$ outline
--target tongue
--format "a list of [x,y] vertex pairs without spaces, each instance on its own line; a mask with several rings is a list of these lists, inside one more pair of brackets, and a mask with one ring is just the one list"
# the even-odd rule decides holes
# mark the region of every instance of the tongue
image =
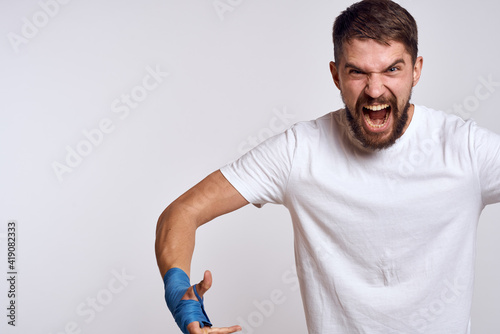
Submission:
[[375,111],[369,111],[369,116],[371,120],[382,120],[385,118],[387,110],[385,109],[381,109],[383,110]]
[[381,109],[383,110],[375,111],[369,110],[368,112],[370,120],[375,124],[379,125],[382,124],[386,116],[387,110],[388,109]]

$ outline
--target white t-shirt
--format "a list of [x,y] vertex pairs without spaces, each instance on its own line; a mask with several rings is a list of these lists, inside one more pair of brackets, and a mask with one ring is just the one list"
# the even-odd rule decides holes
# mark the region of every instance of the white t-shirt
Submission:
[[319,334],[390,333],[468,333],[473,288],[476,229],[480,214],[485,205],[500,201],[500,136],[477,126],[473,121],[465,121],[455,116],[415,105],[414,116],[404,135],[391,147],[378,151],[367,151],[354,144],[346,123],[344,109],[333,112],[313,121],[298,123],[284,133],[271,138],[221,170],[230,183],[250,202],[258,206],[267,203],[283,204],[290,212],[293,222],[296,263],[309,333]]

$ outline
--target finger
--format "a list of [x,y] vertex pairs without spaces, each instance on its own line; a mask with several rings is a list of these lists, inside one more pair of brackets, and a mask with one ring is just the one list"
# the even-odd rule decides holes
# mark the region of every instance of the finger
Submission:
[[216,328],[218,327],[207,328],[207,334],[221,334],[234,333],[242,330],[243,329],[239,326],[230,326],[232,327]]
[[[212,277],[211,272],[207,270],[208,271],[205,271],[203,280],[199,282],[201,283],[196,284],[196,290],[201,299],[203,296],[211,286],[212,284]],[[187,300],[189,299],[194,300],[198,300],[193,290],[193,287],[190,287],[186,292],[182,298],[182,300]]]
[[196,289],[200,297],[203,298],[203,296],[210,288],[212,284],[212,276],[210,271],[208,270],[206,271],[205,271],[203,280],[199,283],[196,285]]
[[190,323],[187,327],[189,334],[225,334],[238,332],[242,330],[243,329],[239,326],[235,326],[219,328],[220,327],[208,327],[200,328],[198,322],[192,322],[194,323]]

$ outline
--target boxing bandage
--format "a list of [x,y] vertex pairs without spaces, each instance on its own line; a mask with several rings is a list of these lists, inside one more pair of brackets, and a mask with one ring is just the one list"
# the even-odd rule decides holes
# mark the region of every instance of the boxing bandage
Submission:
[[198,301],[192,300],[182,300],[182,298],[190,286],[189,276],[180,268],[172,268],[164,275],[165,295],[166,302],[177,324],[184,334],[188,334],[187,325],[192,322],[197,321],[200,323],[200,327],[208,326],[212,326],[203,306],[203,299],[197,294],[196,285],[193,285],[193,289]]

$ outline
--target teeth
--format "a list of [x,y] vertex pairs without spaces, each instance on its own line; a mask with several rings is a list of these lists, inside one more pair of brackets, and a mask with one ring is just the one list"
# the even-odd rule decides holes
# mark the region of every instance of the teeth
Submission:
[[364,114],[364,117],[367,122],[371,127],[376,128],[380,128],[384,126],[387,121],[388,117],[389,117],[389,113],[386,113],[385,117],[382,123],[380,124],[375,124],[372,122],[367,114]]
[[378,111],[384,109],[390,106],[388,105],[390,104],[385,104],[383,105],[377,105],[365,106],[363,107],[369,110],[376,111]]

